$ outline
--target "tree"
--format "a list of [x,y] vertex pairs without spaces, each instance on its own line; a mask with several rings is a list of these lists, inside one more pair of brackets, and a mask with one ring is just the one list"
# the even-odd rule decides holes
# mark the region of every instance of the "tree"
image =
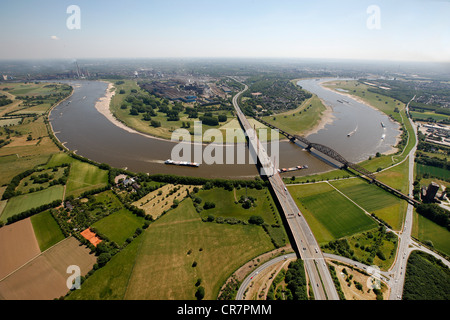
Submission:
[[206,211],[207,210],[210,209],[215,208],[215,204],[214,202],[210,202],[206,201],[203,207]]
[[264,224],[264,219],[260,216],[256,216],[254,215],[250,217],[248,221],[251,224],[260,225]]
[[199,286],[201,287],[198,287],[197,292],[196,290],[195,296],[197,299],[198,300],[202,300],[204,298],[205,294],[205,290],[203,286]]
[[168,121],[178,121],[180,119],[179,116],[178,111],[176,110],[169,110],[167,113]]
[[151,123],[150,125],[156,128],[159,127],[161,127],[161,123],[160,121],[152,120],[151,119]]
[[108,253],[102,253],[98,256],[97,261],[97,263],[99,266],[100,267],[104,266],[111,258],[111,255]]

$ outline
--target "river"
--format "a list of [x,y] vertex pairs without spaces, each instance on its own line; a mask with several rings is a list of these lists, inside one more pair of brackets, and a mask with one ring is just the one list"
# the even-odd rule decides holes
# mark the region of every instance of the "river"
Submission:
[[[248,162],[244,164],[201,164],[198,168],[164,165],[165,160],[171,158],[171,153],[176,143],[126,131],[113,124],[95,108],[96,102],[105,95],[107,84],[99,81],[61,81],[74,87],[73,95],[55,107],[50,114],[50,121],[56,136],[66,147],[80,155],[100,163],[107,163],[113,167],[124,168],[134,172],[142,172],[152,174],[159,173],[212,178],[250,179],[258,175],[256,166]],[[322,89],[316,80],[303,80],[298,83],[305,89],[316,94],[333,108],[334,121],[316,133],[308,136],[308,140],[330,146],[349,160],[355,162],[367,159],[369,155],[389,150],[397,135],[396,126],[387,116],[355,101],[345,105],[336,101],[342,95]],[[330,170],[334,167],[289,141],[281,141],[279,145],[279,159],[274,160],[281,168],[308,164],[308,169],[287,173],[288,176],[307,175]],[[357,126],[361,128],[350,137],[346,135]],[[235,147],[226,147],[224,157],[230,149]],[[381,127],[380,122],[386,123],[386,129]],[[386,134],[386,138],[381,141],[381,134]],[[343,99],[350,101],[349,97]]]

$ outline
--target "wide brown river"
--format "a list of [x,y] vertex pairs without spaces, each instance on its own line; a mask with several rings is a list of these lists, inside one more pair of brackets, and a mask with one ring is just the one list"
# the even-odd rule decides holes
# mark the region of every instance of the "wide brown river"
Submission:
[[[178,144],[170,141],[166,141],[126,131],[113,124],[95,108],[96,102],[105,95],[107,84],[99,81],[65,81],[74,87],[74,92],[71,97],[54,108],[50,115],[50,120],[56,136],[66,147],[80,155],[100,163],[107,163],[113,167],[126,168],[133,172],[158,173],[215,178],[252,178],[258,175],[257,167],[247,159],[246,164],[201,164],[198,168],[167,165],[163,162],[171,157],[172,149]],[[334,121],[315,134],[308,136],[308,140],[330,146],[349,160],[355,162],[364,160],[378,152],[388,151],[395,142],[395,137],[399,134],[398,126],[382,113],[348,98],[344,97],[349,103],[340,103],[336,101],[342,99],[342,95],[321,88],[317,80],[303,80],[298,83],[305,89],[316,94],[333,108]],[[311,154],[299,146],[288,141],[281,141],[279,145],[279,157],[274,161],[281,169],[301,165],[308,165],[308,169],[287,173],[286,176],[305,175],[327,171],[335,167],[319,159],[318,155]],[[226,147],[223,153],[225,157],[229,149],[234,147]],[[346,136],[357,128],[351,137]],[[380,125],[381,121],[385,124],[385,129]]]

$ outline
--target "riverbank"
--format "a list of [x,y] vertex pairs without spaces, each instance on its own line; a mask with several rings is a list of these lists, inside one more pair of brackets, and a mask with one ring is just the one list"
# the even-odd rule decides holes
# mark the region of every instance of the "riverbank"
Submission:
[[302,133],[303,136],[307,137],[318,132],[326,127],[326,125],[333,123],[335,117],[333,113],[333,109],[332,107],[327,105],[323,99],[319,98],[319,99],[324,107],[325,107],[325,112],[324,110],[321,114],[320,119],[316,125],[309,129],[303,132]]

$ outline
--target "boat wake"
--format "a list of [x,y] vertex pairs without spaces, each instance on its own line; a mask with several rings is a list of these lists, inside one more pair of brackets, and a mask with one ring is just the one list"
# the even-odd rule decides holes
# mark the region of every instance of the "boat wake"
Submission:
[[356,133],[358,129],[358,124],[355,129],[351,132],[347,134],[347,137],[349,137]]

